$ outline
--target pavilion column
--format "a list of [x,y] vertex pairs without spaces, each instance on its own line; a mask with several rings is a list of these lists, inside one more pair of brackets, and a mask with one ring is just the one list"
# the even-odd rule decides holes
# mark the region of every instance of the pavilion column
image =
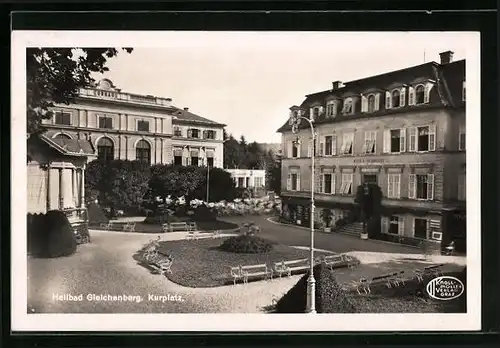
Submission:
[[63,209],[64,205],[63,186],[64,188],[63,169],[64,168],[60,168],[58,169],[59,175],[59,193],[58,191],[59,199],[59,205],[58,209],[60,210]]
[[77,172],[76,168],[72,168],[74,169],[71,169],[72,179],[72,200],[74,207],[77,207],[79,202],[78,201],[79,197],[78,184],[77,180],[78,180],[77,176]]
[[51,171],[50,164],[48,164],[47,167],[47,181],[46,190],[47,188],[46,197],[46,212],[50,211],[51,209],[51,183],[50,185],[51,177],[50,175]]
[[67,208],[72,206],[72,200],[73,202],[72,195],[73,186],[72,183],[72,169],[70,168],[63,168],[62,171],[62,176],[61,174],[62,182],[61,184],[62,188],[62,208]]

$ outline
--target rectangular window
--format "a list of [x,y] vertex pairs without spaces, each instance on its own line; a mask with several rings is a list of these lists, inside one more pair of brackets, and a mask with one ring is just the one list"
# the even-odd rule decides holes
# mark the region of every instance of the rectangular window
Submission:
[[419,218],[414,218],[414,236],[415,238],[426,239],[428,238],[428,223],[427,219]]
[[175,128],[174,126],[174,134],[172,135],[179,137],[183,136],[182,135],[182,131],[181,128],[176,126]]
[[362,178],[363,179],[363,183],[372,184],[376,184],[378,183],[378,179],[376,174],[364,174]]
[[292,185],[291,190],[293,191],[297,191],[297,174],[293,174],[291,175],[292,177]]
[[336,115],[336,106],[334,102],[331,102],[327,104],[327,116],[330,117],[335,117]]
[[343,140],[341,150],[341,154],[353,154],[353,147],[354,133],[346,133],[348,134],[343,134]]
[[292,156],[293,158],[297,158],[300,157],[299,150],[299,144],[296,142],[292,142]]
[[434,174],[410,174],[409,187],[410,194],[410,198],[413,198],[427,200],[434,200]]
[[406,130],[404,129],[393,129],[391,130],[390,131],[390,152],[393,153],[397,153],[404,152],[406,149]]
[[400,220],[398,216],[390,216],[389,221],[389,227],[387,231],[387,233],[395,235],[399,235],[399,224]]
[[401,174],[393,174],[389,173],[388,176],[388,188],[387,197],[390,198],[395,198],[399,199],[400,197],[400,192]]
[[175,156],[174,157],[174,165],[182,165],[182,155],[177,155]]
[[328,156],[332,155],[333,153],[333,137],[331,136],[326,136],[325,139],[325,155]]
[[262,187],[263,185],[263,179],[260,177],[255,177],[254,180],[254,187]]
[[112,129],[113,127],[113,121],[111,117],[108,117],[104,116],[99,118],[99,128],[108,129]]
[[62,125],[71,125],[71,113],[65,112],[60,112],[58,111],[54,113],[55,117],[55,124]]
[[188,130],[188,138],[198,138],[200,137],[200,133],[199,129],[198,129],[193,128]]
[[211,130],[208,130],[204,131],[204,139],[215,139],[215,131]]
[[142,120],[138,120],[137,123],[137,130],[140,131],[149,132],[149,121]]
[[376,152],[376,138],[377,132],[375,131],[367,131],[366,133],[365,131],[365,136],[363,148],[363,153],[368,154],[372,154]]
[[435,151],[436,143],[436,125],[429,125],[431,126],[414,127],[410,129],[410,151],[419,151],[423,152],[428,151]]
[[352,194],[352,190],[353,174],[351,173],[343,173],[342,175],[342,179],[341,184],[340,193],[346,195],[350,195]]
[[214,158],[212,157],[207,157],[207,166],[211,168],[213,168],[214,164]]
[[323,193],[330,194],[332,193],[332,174],[324,174],[323,177]]

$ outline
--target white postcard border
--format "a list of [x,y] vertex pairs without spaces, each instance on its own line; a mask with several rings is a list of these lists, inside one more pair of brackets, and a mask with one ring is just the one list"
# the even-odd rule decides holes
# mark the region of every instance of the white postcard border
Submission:
[[[12,318],[12,331],[258,331],[440,331],[481,330],[481,207],[480,190],[477,185],[481,182],[480,123],[480,34],[476,32],[455,32],[463,37],[464,45],[467,49],[466,62],[467,100],[466,116],[467,132],[467,268],[467,314],[461,314],[299,314],[293,315],[271,314],[27,314],[27,275],[26,218],[27,205],[26,130],[26,47],[164,47],[174,43],[178,45],[206,44],[208,35],[218,35],[215,41],[226,44],[230,41],[234,45],[249,44],[256,33],[246,32],[170,32],[68,31],[12,31],[12,92],[11,103],[12,107],[11,190],[12,214],[11,218],[12,282],[11,288]],[[409,32],[371,32],[311,33],[301,32],[267,32],[260,35],[282,35],[307,36],[316,40],[332,35],[379,35],[401,35]]]

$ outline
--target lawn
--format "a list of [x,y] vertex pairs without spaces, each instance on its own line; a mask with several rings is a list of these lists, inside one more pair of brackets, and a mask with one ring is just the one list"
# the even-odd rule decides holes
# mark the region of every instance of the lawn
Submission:
[[[214,220],[216,221],[200,221],[196,222],[198,229],[202,231],[225,230],[231,230],[240,227],[236,224],[224,221]],[[135,232],[150,233],[156,234],[163,233],[162,226],[161,224],[147,224],[143,222],[136,222],[135,227]],[[118,231],[123,232],[123,226],[126,225],[126,222],[111,221],[112,223],[112,227],[109,231]],[[100,230],[104,229],[97,225],[92,225],[88,228]]]
[[[161,243],[160,251],[172,255],[174,259],[171,269],[172,273],[166,275],[172,281],[183,286],[190,287],[215,287],[233,283],[229,268],[241,265],[249,265],[267,263],[269,267],[274,262],[307,258],[309,254],[307,250],[301,250],[287,246],[274,244],[273,250],[268,253],[258,254],[245,254],[221,251],[217,248],[224,242],[224,238],[218,239],[205,239],[193,241],[182,240],[174,241],[166,241]],[[316,252],[317,257],[322,254]]]

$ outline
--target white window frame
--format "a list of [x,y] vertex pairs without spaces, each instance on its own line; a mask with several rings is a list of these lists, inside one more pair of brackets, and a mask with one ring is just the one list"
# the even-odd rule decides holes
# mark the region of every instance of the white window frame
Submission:
[[[287,190],[297,192],[295,191],[300,191],[300,171],[295,170],[291,170],[287,175]],[[292,181],[294,173],[296,176],[296,188],[294,191],[292,188]]]
[[[372,93],[366,96],[366,112],[368,113],[372,113],[378,111],[377,98],[378,100],[378,94]],[[374,101],[373,110],[370,111],[369,106],[370,105],[369,101],[372,96]]]
[[[391,129],[386,129],[384,132],[384,153],[397,154],[406,152],[406,144],[407,140],[406,131],[407,133],[406,128],[389,128]],[[394,151],[393,153],[392,148],[392,143],[391,132],[398,130],[400,133],[400,151],[398,152]]]
[[[343,103],[342,113],[348,115],[354,114],[354,99],[351,97],[349,97],[344,99],[344,105]],[[348,107],[348,105],[351,105],[350,112],[347,111]]]
[[[301,156],[301,142],[299,141],[291,141],[291,149],[290,158],[300,158]],[[297,149],[297,156],[293,156],[293,150],[295,146]]]
[[[353,155],[354,153],[354,133],[352,132],[348,133],[346,133],[342,134],[342,144],[340,154],[343,155]],[[351,153],[347,152],[348,145],[350,145],[351,149]]]
[[[362,151],[363,154],[376,154],[377,152],[376,142],[377,140],[377,131],[365,131],[364,136],[364,143]],[[373,152],[370,150],[373,149]]]
[[[429,98],[426,98],[427,89],[428,87],[424,84],[418,84],[414,87],[413,92],[413,103],[410,105],[423,105],[429,102]],[[417,89],[418,87],[422,87],[423,89],[423,99],[422,103],[418,103],[417,100]]]
[[[390,107],[391,109],[395,109],[401,107],[401,98],[402,94],[401,92],[401,88],[395,88],[390,91],[391,97],[391,102]],[[393,105],[393,95],[395,91],[399,92],[399,104],[397,105]]]
[[[408,194],[408,198],[410,199],[424,201],[433,201],[435,194],[435,177],[434,173],[430,173],[426,174],[409,174]],[[421,176],[427,175],[427,193],[426,198],[417,198],[417,185],[418,187],[417,175],[423,175]]]
[[337,102],[335,101],[328,101],[326,107],[326,116],[329,117],[336,117],[337,112]]
[[387,193],[387,197],[389,198],[396,199],[400,199],[401,195],[401,174],[399,173],[388,173]]
[[[336,152],[337,142],[337,136],[333,134],[331,135],[327,135],[323,137],[324,139],[324,148],[325,146],[324,153],[323,151],[324,156],[335,156],[337,151]],[[327,153],[327,143],[326,141],[327,137],[331,137],[332,138],[331,142],[331,146],[329,150],[330,154]]]
[[[408,151],[411,152],[423,153],[430,152],[434,152],[436,149],[436,124],[429,124],[425,125],[411,127],[409,129],[409,147]],[[428,150],[419,150],[419,139],[418,132],[419,128],[428,127]]]
[[[326,173],[321,173],[320,179],[321,178],[320,188],[319,192],[326,194],[329,194],[334,195],[335,193],[335,172],[324,172]],[[326,185],[325,175],[329,175],[331,176],[330,189],[331,193],[327,193],[325,189]]]
[[[353,183],[353,173],[341,173],[341,185],[339,193],[343,195],[352,195],[353,193],[353,187],[352,189]],[[348,193],[349,189],[350,188],[351,193]]]
[[381,232],[392,236],[396,236],[396,234],[389,233],[389,228],[391,224],[391,218],[395,216],[398,220],[397,225],[398,223],[398,231],[397,236],[404,236],[404,224],[405,226],[404,216],[396,215],[392,215],[390,216],[382,216],[381,219]]

